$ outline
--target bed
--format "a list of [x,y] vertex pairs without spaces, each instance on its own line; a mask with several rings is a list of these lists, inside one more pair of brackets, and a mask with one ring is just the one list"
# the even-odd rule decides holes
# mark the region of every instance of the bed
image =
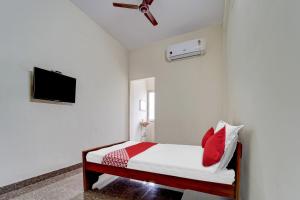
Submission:
[[130,141],[120,142],[122,143],[113,144],[87,150],[82,152],[84,189],[86,191],[91,189],[93,183],[97,181],[100,174],[108,174],[155,183],[181,189],[188,189],[235,199],[239,200],[240,170],[240,163],[242,152],[242,145],[238,143],[234,156],[226,170],[217,171],[218,164],[208,167],[202,167],[202,159],[203,149],[199,146],[184,145],[164,144],[157,144],[133,157],[129,159],[126,168],[103,164],[103,160],[107,154],[115,151],[121,149],[135,145],[137,142]]

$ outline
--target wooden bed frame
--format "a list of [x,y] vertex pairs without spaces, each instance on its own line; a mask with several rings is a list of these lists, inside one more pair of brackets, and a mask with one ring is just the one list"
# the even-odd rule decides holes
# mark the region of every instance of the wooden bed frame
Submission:
[[125,168],[116,167],[105,165],[88,162],[86,158],[87,153],[115,145],[120,144],[125,142],[118,143],[95,148],[90,149],[82,152],[83,172],[83,181],[84,191],[88,191],[92,188],[92,184],[96,182],[101,174],[109,174],[122,177],[155,183],[171,187],[182,189],[187,189],[201,192],[221,196],[231,198],[237,200],[239,200],[240,192],[240,172],[242,152],[242,144],[238,143],[234,156],[229,164],[228,168],[235,170],[235,181],[232,185],[209,182],[202,181],[172,176],[142,171]]

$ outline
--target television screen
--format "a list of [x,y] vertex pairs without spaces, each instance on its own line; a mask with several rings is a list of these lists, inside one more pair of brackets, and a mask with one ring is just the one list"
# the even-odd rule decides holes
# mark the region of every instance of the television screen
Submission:
[[75,103],[76,89],[76,79],[74,78],[69,77],[56,72],[50,71],[35,67],[34,69],[33,82],[33,98],[36,99],[54,101],[66,102],[71,103]]

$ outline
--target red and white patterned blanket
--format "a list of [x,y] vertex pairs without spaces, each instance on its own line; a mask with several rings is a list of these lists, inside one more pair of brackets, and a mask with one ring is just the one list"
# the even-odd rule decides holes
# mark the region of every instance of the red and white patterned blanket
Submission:
[[126,168],[128,163],[130,159],[131,158],[145,151],[153,146],[157,144],[158,143],[146,142],[142,142],[137,144],[124,148],[111,152],[105,155],[103,159],[101,164],[106,165],[108,165],[118,167]]

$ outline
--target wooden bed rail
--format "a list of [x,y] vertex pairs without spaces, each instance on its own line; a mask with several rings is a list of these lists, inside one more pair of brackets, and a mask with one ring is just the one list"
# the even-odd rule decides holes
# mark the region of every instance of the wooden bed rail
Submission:
[[127,142],[128,141],[122,141],[124,142],[120,142],[112,144],[99,147],[97,147],[85,150],[82,151],[82,154],[86,154],[92,151],[96,151],[101,149],[109,147],[120,144]]
[[238,143],[235,153],[227,168],[235,169],[235,182],[231,185],[216,183],[202,181],[172,176],[130,169],[116,167],[105,165],[87,162],[86,157],[87,153],[93,151],[123,143],[126,141],[100,147],[94,148],[88,150],[82,151],[83,169],[83,181],[84,191],[88,191],[92,188],[92,184],[98,180],[99,175],[104,174],[109,174],[144,181],[153,182],[159,184],[177,188],[182,189],[188,189],[220,196],[227,197],[237,200],[239,200],[240,194],[240,174],[242,151],[242,144]]

